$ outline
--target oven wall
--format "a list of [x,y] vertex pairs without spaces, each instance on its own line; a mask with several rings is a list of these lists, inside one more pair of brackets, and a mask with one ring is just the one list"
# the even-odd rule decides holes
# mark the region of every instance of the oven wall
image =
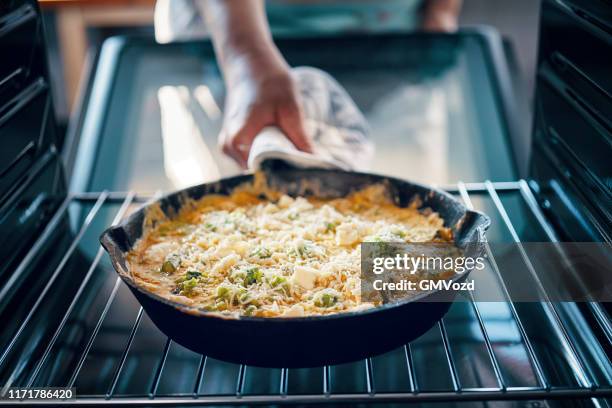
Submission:
[[0,3],[0,200],[0,259],[4,260],[0,266],[0,278],[2,282],[46,223],[66,193],[65,184],[57,147],[57,135],[46,56],[44,33],[37,2],[33,0],[10,0]]
[[533,153],[531,163],[531,174],[534,180],[533,186],[540,195],[541,204],[566,239],[576,241],[603,241],[610,242],[612,226],[612,192],[611,187],[612,169],[608,161],[612,155],[612,83],[609,76],[612,65],[612,14],[609,7],[600,1],[547,0],[543,2],[540,38],[540,51],[538,63]]

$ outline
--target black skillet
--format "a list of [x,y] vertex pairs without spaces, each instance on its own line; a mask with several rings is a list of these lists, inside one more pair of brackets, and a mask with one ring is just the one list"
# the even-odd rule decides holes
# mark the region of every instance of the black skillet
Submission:
[[[257,366],[281,368],[311,367],[344,363],[388,352],[420,336],[441,319],[451,306],[455,293],[447,290],[422,293],[418,297],[359,312],[296,318],[259,318],[255,317],[225,318],[176,303],[146,291],[135,284],[127,266],[125,255],[142,235],[144,217],[147,210],[146,205],[118,225],[107,229],[99,240],[109,253],[113,266],[160,330],[176,342],[198,353],[230,362]],[[470,210],[445,192],[394,178],[370,174],[331,170],[283,168],[268,174],[268,185],[291,195],[303,194],[330,197],[340,197],[371,184],[385,182],[390,186],[398,205],[406,206],[416,194],[423,200],[423,206],[435,210],[453,230],[456,244],[461,248],[467,248],[469,243],[484,242],[486,230],[490,222],[487,216]],[[252,180],[253,175],[242,175],[192,187],[169,195],[158,201],[165,214],[175,214],[186,198],[198,199],[207,194],[229,194],[236,186]],[[462,281],[468,276],[464,273],[455,277],[455,281]]]

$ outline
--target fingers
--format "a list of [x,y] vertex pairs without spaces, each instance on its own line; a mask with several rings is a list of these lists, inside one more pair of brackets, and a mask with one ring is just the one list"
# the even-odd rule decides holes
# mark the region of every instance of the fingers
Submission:
[[[257,108],[253,109],[247,114],[245,119],[239,120],[232,118],[228,121],[232,126],[225,124],[222,132],[221,139],[221,146],[224,153],[236,160],[241,167],[246,168],[249,154],[253,140],[264,127],[272,125],[277,125],[287,137],[299,150],[311,153],[312,149],[305,130],[304,122],[300,107],[296,99],[289,99],[280,104],[275,108],[272,106],[268,106],[263,111]],[[269,112],[276,112],[273,116]]]
[[246,168],[246,164],[244,160],[237,149],[233,147],[230,137],[225,136],[226,134],[224,131],[224,135],[220,145],[223,152],[230,157],[239,164],[242,168]]
[[254,83],[248,83],[243,87],[234,89],[226,104],[226,115],[220,139],[222,151],[237,161],[242,167],[246,167],[250,150],[254,139],[262,129],[268,126],[277,126],[300,151],[313,152],[305,130],[304,121],[295,86],[290,76],[286,75]]
[[277,121],[278,125],[283,132],[292,142],[296,147],[298,149],[305,152],[312,153],[312,148],[305,130],[304,121],[301,109],[296,99],[292,99],[281,106],[277,112]]
[[234,126],[234,130],[228,127],[224,127],[221,146],[224,153],[236,160],[241,167],[246,168],[249,152],[253,141],[257,134],[265,127],[265,123],[260,120],[256,111],[252,111],[247,118],[241,121],[238,126]]

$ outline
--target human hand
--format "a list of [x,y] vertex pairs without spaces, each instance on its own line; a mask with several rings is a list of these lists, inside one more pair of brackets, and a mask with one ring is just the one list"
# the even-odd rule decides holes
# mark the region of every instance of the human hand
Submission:
[[427,0],[424,7],[421,26],[424,31],[437,32],[453,32],[457,30],[458,24],[458,19],[461,8],[461,0]]
[[277,126],[299,150],[310,152],[311,148],[305,131],[298,90],[287,65],[280,55],[242,55],[228,64],[226,75],[227,92],[223,126],[218,140],[224,152],[236,160],[242,167],[246,167],[250,149],[255,138],[262,129],[268,126]]
[[264,0],[239,1],[221,0],[202,0],[195,3],[203,12],[210,30],[215,50],[223,75],[227,90],[223,126],[219,138],[219,142],[224,152],[234,158],[241,166],[246,167],[249,152],[254,139],[263,128],[269,126],[276,126],[289,138],[298,149],[309,152],[311,151],[306,135],[296,86],[291,76],[289,67],[274,44],[266,17]]

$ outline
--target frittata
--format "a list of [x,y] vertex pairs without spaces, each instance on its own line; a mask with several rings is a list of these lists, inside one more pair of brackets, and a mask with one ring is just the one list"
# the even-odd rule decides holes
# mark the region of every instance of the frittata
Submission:
[[452,232],[444,226],[444,220],[435,212],[419,209],[420,203],[415,199],[409,207],[399,208],[390,198],[385,185],[379,184],[363,189],[343,198],[325,199],[310,197],[292,197],[280,194],[264,196],[248,189],[237,189],[230,195],[209,195],[187,206],[172,219],[159,221],[147,228],[128,256],[130,271],[136,283],[146,289],[172,301],[229,316],[294,317],[329,314],[360,310],[378,306],[378,302],[362,302],[360,291],[360,242],[411,242],[452,241]]

